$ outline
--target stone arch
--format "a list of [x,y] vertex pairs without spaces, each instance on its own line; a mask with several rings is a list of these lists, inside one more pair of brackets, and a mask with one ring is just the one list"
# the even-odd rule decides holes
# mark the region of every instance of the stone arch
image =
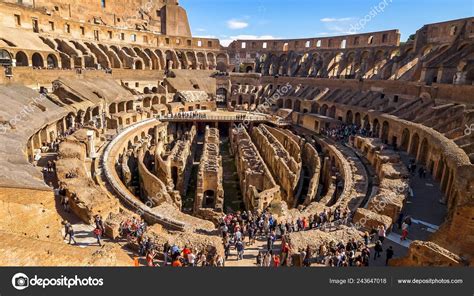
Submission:
[[126,103],[126,109],[127,111],[132,110],[133,110],[133,101],[129,101],[127,102]]
[[334,105],[330,107],[328,111],[328,117],[335,118],[336,116],[336,108]]
[[24,67],[29,66],[29,63],[27,55],[22,51],[18,51],[15,56],[16,62],[16,66],[19,67]]
[[44,66],[44,62],[43,58],[41,54],[35,52],[32,56],[32,63],[33,67],[39,67],[43,68]]
[[208,53],[207,54],[207,59],[208,65],[210,70],[215,70],[216,68],[216,55],[215,57],[214,53],[210,52]]
[[134,66],[135,64],[135,69],[138,70],[143,70],[143,62],[140,60],[136,60]]
[[286,99],[285,101],[284,108],[287,109],[292,109],[292,100],[290,99]]
[[12,56],[9,51],[8,51],[4,49],[0,49],[0,66],[4,65],[5,66],[11,66],[12,64]]
[[117,105],[116,103],[112,103],[110,104],[108,110],[109,108],[109,114],[114,114],[116,111]]
[[419,136],[417,133],[415,133],[412,138],[411,142],[410,149],[409,153],[414,156],[416,157],[418,153],[420,137]]
[[56,56],[52,54],[49,54],[47,57],[47,68],[57,68],[58,66],[58,61]]
[[410,133],[409,129],[405,128],[402,132],[402,135],[400,148],[405,151],[408,151],[410,138]]
[[166,104],[167,103],[167,99],[166,96],[162,96],[160,100],[161,105],[162,104]]
[[315,102],[313,102],[311,106],[311,113],[317,114],[319,111],[319,104]]
[[382,125],[382,129],[381,138],[384,143],[388,143],[389,138],[390,126],[388,121],[384,121]]
[[143,103],[144,108],[148,108],[151,107],[151,100],[153,100],[149,97],[145,97],[147,98],[144,98]]
[[118,105],[118,112],[123,112],[127,111],[125,109],[126,102],[120,102]]
[[380,138],[380,123],[378,119],[377,118],[373,120],[372,128],[373,136],[378,138],[379,136]]
[[346,123],[348,124],[352,124],[354,123],[353,118],[353,114],[351,110],[348,110],[346,114]]
[[197,62],[196,57],[194,52],[186,52],[185,54],[187,62],[188,63],[187,66],[188,69],[197,69]]
[[361,127],[362,126],[361,115],[359,112],[356,112],[355,115],[354,124],[359,127]]
[[217,70],[221,72],[227,72],[227,67],[229,63],[229,59],[228,55],[223,53],[219,53],[216,58]]
[[297,101],[296,99],[293,106],[293,110],[297,112],[300,112],[301,105],[301,101],[297,99]]
[[370,123],[370,119],[368,115],[366,115],[365,117],[364,115],[363,122],[363,127],[366,131],[370,131],[371,127]]
[[441,157],[438,163],[436,172],[433,173],[436,180],[440,182],[441,182],[443,174],[443,172],[445,169],[445,165],[446,165],[443,157]]
[[329,106],[325,104],[321,107],[320,112],[320,114],[324,116],[327,116],[328,107]]
[[209,68],[208,63],[207,63],[205,54],[201,52],[199,52],[196,54],[197,60],[198,68],[202,70],[207,69]]
[[420,164],[425,165],[429,164],[428,163],[429,150],[429,146],[427,138],[423,138],[419,151],[418,157],[417,158]]

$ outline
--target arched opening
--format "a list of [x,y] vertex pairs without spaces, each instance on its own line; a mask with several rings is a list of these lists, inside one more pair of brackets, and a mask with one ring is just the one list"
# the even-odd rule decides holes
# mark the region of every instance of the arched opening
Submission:
[[418,150],[419,146],[419,138],[418,134],[414,134],[411,142],[410,153],[412,155],[416,157],[417,155]]
[[116,103],[113,103],[109,105],[109,112],[110,114],[114,114],[116,109]]
[[407,151],[408,151],[409,140],[410,138],[410,133],[408,129],[406,128],[405,128],[402,133],[401,144],[400,146],[402,150]]
[[361,121],[361,117],[360,113],[357,112],[355,115],[355,119],[354,124],[359,127],[361,127],[362,123]]
[[118,112],[124,112],[125,110],[125,102],[120,102],[118,105]]
[[349,110],[348,112],[347,110],[346,117],[346,123],[349,124],[353,124],[353,114],[351,110]]
[[283,99],[279,99],[277,102],[277,107],[280,109],[284,107],[283,104]]
[[436,180],[440,182],[442,178],[443,170],[444,172],[445,163],[443,158],[441,158],[438,164],[437,170],[435,176]]
[[151,98],[148,97],[144,99],[143,104],[144,107],[147,108],[151,107]]
[[332,118],[335,118],[336,116],[336,108],[337,107],[333,106],[329,109],[329,112],[328,116]]
[[381,138],[384,143],[388,143],[389,133],[389,123],[386,121],[384,121],[382,125],[382,133]]
[[380,135],[380,124],[378,120],[379,119],[374,119],[372,127],[373,136],[375,137],[379,137]]
[[317,114],[319,111],[319,105],[317,103],[313,103],[311,107],[311,113]]
[[0,66],[11,66],[12,64],[12,57],[8,51],[1,49],[0,50]]
[[133,110],[133,101],[128,101],[126,104],[126,110],[128,111]]
[[370,120],[368,116],[369,115],[366,115],[363,120],[363,127],[366,131],[370,131]]
[[135,63],[135,69],[137,69],[142,70],[143,68],[143,63],[141,61],[137,60]]
[[327,115],[328,106],[325,104],[321,107],[320,112],[320,114],[324,116],[328,116]]
[[428,142],[426,138],[424,138],[422,142],[419,154],[417,158],[422,165],[427,165],[428,154],[429,150]]
[[283,106],[287,109],[292,109],[292,100],[290,99],[286,99],[285,102],[285,106]]
[[58,62],[56,56],[52,54],[49,54],[47,57],[47,68],[51,69],[53,68],[57,68],[58,66]]
[[15,56],[16,62],[16,66],[19,67],[24,67],[29,66],[28,59],[27,55],[24,52],[20,51],[18,52],[17,52]]
[[253,68],[251,66],[247,66],[246,69],[246,73],[249,73],[253,71]]
[[301,104],[300,100],[295,100],[294,107],[293,105],[293,110],[297,112],[300,112],[300,108]]
[[216,203],[215,192],[212,190],[208,190],[204,192],[203,207],[204,208],[214,208]]
[[44,63],[43,58],[39,53],[34,53],[32,57],[32,61],[33,67],[36,67],[40,68],[44,67]]

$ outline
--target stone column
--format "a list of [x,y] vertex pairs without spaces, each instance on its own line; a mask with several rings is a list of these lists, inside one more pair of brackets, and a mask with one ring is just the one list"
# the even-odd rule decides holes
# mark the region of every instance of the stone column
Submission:
[[90,130],[87,131],[88,145],[88,154],[91,159],[92,159],[96,158],[95,143],[95,135],[94,131]]

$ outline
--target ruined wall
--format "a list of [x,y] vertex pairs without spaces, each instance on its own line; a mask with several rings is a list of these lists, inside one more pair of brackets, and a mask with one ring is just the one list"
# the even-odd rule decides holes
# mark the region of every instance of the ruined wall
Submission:
[[[216,128],[210,128],[207,125],[205,133],[203,152],[200,163],[197,179],[196,198],[195,196],[194,212],[203,217],[214,219],[212,218],[222,215],[224,202],[223,175],[222,158],[220,155],[220,143],[219,130]],[[211,211],[207,213],[206,208]],[[211,213],[216,211],[217,215]]]
[[138,169],[140,180],[140,188],[142,195],[147,197],[147,200],[150,200],[153,204],[153,206],[158,206],[163,203],[168,203],[180,209],[182,204],[180,194],[171,194],[168,192],[170,188],[167,187],[165,183],[158,178],[149,171],[144,163],[144,150],[147,148],[145,143],[138,151]]
[[446,267],[461,266],[466,265],[461,258],[455,254],[443,248],[432,242],[413,241],[410,245],[408,255],[402,258],[398,258],[390,260],[389,263],[390,266],[420,266],[429,267],[427,266]]
[[304,205],[308,205],[316,199],[319,187],[321,168],[321,163],[320,158],[316,149],[309,143],[305,143],[302,152],[302,159],[304,159],[303,165],[307,168],[308,178],[310,178],[307,194],[304,200]]
[[[79,130],[74,136],[70,136],[67,141],[60,143],[58,158],[56,162],[56,173],[59,183],[65,187],[67,196],[69,197],[69,204],[71,209],[80,219],[86,223],[92,223],[95,215],[101,215],[105,220],[112,213],[117,213],[119,210],[119,204],[117,200],[109,195],[104,193],[99,186],[95,184],[93,180],[89,177],[91,175],[90,168],[87,167],[85,156],[85,147],[83,135],[84,130]],[[74,174],[72,178],[67,176],[70,173]]]
[[245,205],[248,210],[252,211],[257,209],[262,210],[268,206],[273,202],[277,202],[281,200],[280,189],[269,170],[252,141],[249,135],[245,129],[240,128],[238,129],[233,129],[231,133],[231,146],[232,150],[235,155],[237,170],[239,176],[242,193]]
[[282,199],[287,202],[289,207],[294,207],[296,203],[294,192],[299,180],[301,172],[301,162],[297,162],[288,152],[278,140],[269,131],[264,125],[259,125],[261,126],[252,129],[252,138],[255,144],[266,163],[275,177],[282,190]]
[[[179,191],[182,196],[184,196],[187,189],[188,182],[191,171],[191,166],[193,159],[194,155],[194,151],[196,132],[196,128],[194,125],[190,130],[185,132],[182,136],[181,139],[177,140],[167,160],[171,169],[173,181],[175,182],[175,190]],[[172,172],[175,170],[175,173]]]

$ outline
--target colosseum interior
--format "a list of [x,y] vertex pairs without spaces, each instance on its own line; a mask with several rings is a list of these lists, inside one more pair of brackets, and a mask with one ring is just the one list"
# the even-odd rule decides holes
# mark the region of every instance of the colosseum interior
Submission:
[[[344,219],[331,219],[322,226],[315,221],[305,231],[286,232],[282,239],[295,251],[311,247],[316,254],[322,245],[349,239],[363,240],[364,233],[383,226],[395,254],[389,266],[465,266],[474,264],[474,17],[424,25],[406,42],[400,42],[400,32],[395,30],[332,37],[285,40],[235,40],[226,48],[216,39],[192,37],[186,11],[176,0],[150,2],[135,0],[107,2],[107,9],[100,9],[106,1],[1,0],[0,9],[0,89],[0,248],[5,266],[129,266],[145,262],[138,254],[139,242],[123,236],[123,223],[143,219],[147,225],[144,237],[151,239],[160,253],[165,242],[206,252],[206,256],[224,256],[225,250],[221,233],[223,217],[245,213],[264,213],[279,223],[319,217],[321,213],[345,212]],[[231,254],[225,266],[253,266],[258,252],[268,246],[264,237],[246,251],[244,261]],[[407,240],[400,240],[400,217],[410,217],[410,230]],[[104,231],[100,247],[93,234],[97,215],[102,219]],[[67,220],[75,230],[77,245],[68,244],[64,231]],[[148,5],[146,13],[137,7]],[[291,264],[300,264],[296,257]]]

